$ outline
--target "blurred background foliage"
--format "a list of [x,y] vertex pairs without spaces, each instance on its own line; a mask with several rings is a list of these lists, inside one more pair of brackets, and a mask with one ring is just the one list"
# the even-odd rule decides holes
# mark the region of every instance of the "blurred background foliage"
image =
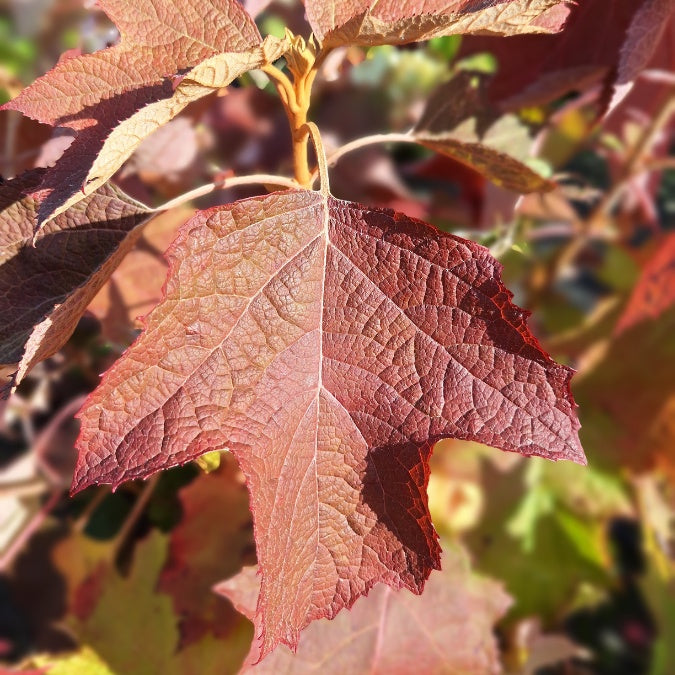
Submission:
[[[673,126],[675,28],[669,27],[648,69],[625,100],[603,120],[597,119],[603,91],[597,81],[548,100],[521,100],[508,109],[531,133],[530,151],[539,169],[557,181],[554,191],[522,197],[497,187],[466,166],[420,145],[369,145],[344,157],[332,170],[331,185],[336,196],[402,211],[487,245],[504,265],[504,278],[518,304],[532,310],[531,325],[547,352],[578,370],[573,383],[589,467],[524,458],[469,443],[443,440],[434,451],[429,500],[434,522],[445,544],[465,546],[475,572],[501,582],[513,604],[496,626],[503,668],[508,673],[666,674],[675,672],[675,582],[673,578],[675,499],[675,141]],[[210,587],[256,560],[244,481],[233,459],[225,453],[218,467],[190,465],[110,492],[105,485],[68,498],[78,406],[139,330],[138,318],[158,301],[166,269],[162,253],[193,210],[186,207],[154,219],[139,243],[95,300],[64,350],[38,367],[5,405],[0,423],[0,664],[59,673],[236,673],[247,651],[252,626]],[[160,203],[224,173],[290,173],[290,142],[285,116],[271,83],[260,73],[249,73],[224,95],[201,100],[145,143],[114,179],[130,194],[150,204]],[[409,129],[419,118],[432,91],[461,72],[477,73],[502,85],[510,70],[494,39],[450,37],[410,46],[342,49],[331,55],[318,82],[312,112],[330,149],[364,135]],[[77,0],[0,0],[0,101],[9,100],[71,48],[91,52],[115,42],[116,30],[94,4]],[[12,113],[0,113],[0,173],[7,178],[27,168],[53,163],[70,139]],[[286,26],[307,35],[301,6],[276,1],[257,16],[262,32],[279,33]],[[255,194],[251,187],[219,191],[198,202],[199,208]]]

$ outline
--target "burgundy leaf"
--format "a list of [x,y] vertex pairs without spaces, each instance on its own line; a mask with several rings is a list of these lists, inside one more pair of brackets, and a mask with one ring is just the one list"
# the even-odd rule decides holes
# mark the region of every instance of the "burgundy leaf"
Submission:
[[95,483],[119,484],[227,447],[234,453],[246,477],[251,498],[262,584],[258,608],[261,657],[281,642],[295,647],[301,629],[314,619],[334,616],[379,581],[420,593],[431,569],[438,567],[440,551],[427,508],[428,460],[434,441],[448,436],[479,441],[528,455],[585,462],[577,436],[578,423],[569,389],[570,369],[553,363],[526,328],[526,313],[515,306],[499,278],[499,266],[486,249],[393,211],[372,209],[314,192],[292,190],[201,212],[183,227],[170,251],[170,268],[163,302],[149,315],[145,332],[106,375],[81,412],[80,454],[73,482],[74,491]]
[[619,333],[646,319],[654,319],[663,313],[670,307],[675,304],[675,234],[670,233],[664,240],[654,255],[648,262],[632,294],[628,304],[616,327],[616,332]]
[[614,97],[614,104],[624,96],[658,44],[661,35],[675,6],[675,0],[585,0],[574,5],[564,30],[556,35],[523,35],[504,41],[489,37],[469,37],[463,45],[464,54],[487,51],[497,56],[499,63],[499,76],[492,82],[490,90],[493,97],[514,106],[533,105],[552,100],[571,91],[583,91],[594,83],[603,83],[602,105],[603,113]]

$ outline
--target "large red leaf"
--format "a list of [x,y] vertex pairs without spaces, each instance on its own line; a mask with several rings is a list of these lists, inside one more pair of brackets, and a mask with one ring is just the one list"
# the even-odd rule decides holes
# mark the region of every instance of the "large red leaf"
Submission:
[[314,32],[324,45],[329,46],[356,44],[373,45],[382,44],[398,44],[427,39],[442,35],[476,33],[483,34],[514,35],[522,33],[544,33],[560,30],[569,12],[567,0],[489,0],[485,1],[467,0],[416,0],[405,2],[393,0],[305,0],[307,16]]
[[152,215],[145,207],[111,186],[104,187],[48,224],[32,242],[40,194],[35,192],[43,172],[38,170],[25,173],[0,187],[0,352],[0,367],[16,374],[15,381],[19,382],[35,363],[55,353],[71,335],[87,306],[137,240],[142,226]]
[[578,425],[569,388],[570,370],[551,361],[525,327],[525,313],[510,303],[511,295],[499,281],[498,264],[484,248],[392,211],[370,209],[314,192],[292,190],[201,212],[184,226],[170,251],[170,269],[163,302],[149,315],[145,332],[108,373],[81,411],[82,428],[73,490],[104,482],[115,485],[190,460],[210,450],[227,447],[235,454],[247,479],[255,523],[258,558],[263,577],[258,607],[262,656],[280,642],[295,646],[300,630],[315,618],[332,617],[379,581],[420,592],[431,569],[439,566],[439,549],[427,508],[428,459],[433,442],[445,436],[472,439],[529,455],[585,461],[577,436]]
[[[356,604],[351,612],[343,612],[331,623],[324,620],[314,624],[302,635],[296,655],[281,649],[253,670],[257,673],[319,673],[323,675],[411,673],[455,673],[483,675],[500,672],[498,651],[492,625],[507,611],[510,601],[500,584],[471,573],[465,553],[460,550],[448,550],[443,555],[443,572],[432,573],[422,598],[404,592],[396,593],[386,587],[377,588]],[[239,611],[253,620],[260,584],[255,568],[248,567],[232,579],[218,585],[216,591],[228,597]],[[256,660],[254,644],[248,662]]]
[[56,216],[105,183],[148,135],[174,117],[191,102],[227,85],[244,72],[277,58],[283,50],[280,42],[271,38],[263,42],[253,21],[236,0],[153,0],[149,2],[132,2],[128,0],[101,0],[101,6],[121,30],[120,44],[92,54],[66,58],[2,108],[17,110],[42,122],[78,130],[76,138],[57,163],[45,176],[43,187],[48,193],[39,210],[39,223]]

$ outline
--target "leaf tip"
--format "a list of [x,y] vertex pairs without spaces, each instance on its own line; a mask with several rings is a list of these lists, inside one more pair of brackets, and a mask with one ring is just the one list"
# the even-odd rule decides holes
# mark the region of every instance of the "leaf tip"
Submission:
[[570,444],[570,455],[568,459],[573,462],[582,466],[588,466],[588,460],[582,447],[579,439],[577,434],[577,436],[574,440],[577,442]]

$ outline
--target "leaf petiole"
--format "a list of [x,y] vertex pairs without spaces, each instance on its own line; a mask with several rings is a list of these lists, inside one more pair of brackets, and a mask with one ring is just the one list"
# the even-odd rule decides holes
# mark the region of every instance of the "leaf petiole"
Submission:
[[201,186],[180,195],[168,201],[161,205],[149,210],[152,212],[159,212],[166,211],[186,203],[202,196],[209,194],[217,189],[224,189],[244,185],[275,185],[292,189],[300,187],[294,179],[276,175],[264,174],[253,174],[245,176],[226,177]]
[[[355,150],[371,145],[390,143],[404,143],[419,144],[419,140],[410,132],[405,133],[395,133],[379,134],[362,137],[343,145],[330,155],[326,159],[327,166],[332,166],[338,162],[343,156]],[[319,176],[320,167],[318,167],[312,172],[310,185],[313,185]]]

